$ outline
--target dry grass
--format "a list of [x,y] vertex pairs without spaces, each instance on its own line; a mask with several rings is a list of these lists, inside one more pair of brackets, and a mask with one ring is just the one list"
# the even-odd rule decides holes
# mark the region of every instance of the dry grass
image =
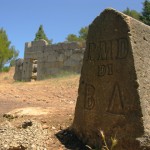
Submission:
[[13,67],[11,67],[9,72],[0,72],[0,83],[13,83],[14,82],[13,77],[15,68]]

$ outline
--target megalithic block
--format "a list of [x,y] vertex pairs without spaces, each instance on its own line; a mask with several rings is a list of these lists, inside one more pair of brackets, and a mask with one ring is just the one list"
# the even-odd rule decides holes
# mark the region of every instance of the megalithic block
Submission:
[[116,137],[118,143],[115,148],[115,150],[129,150],[150,149],[150,27],[122,13],[112,9],[106,9],[95,19],[89,27],[89,29],[83,63],[78,93],[78,97],[75,111],[75,115],[72,128],[75,133],[83,142],[91,146],[102,148],[103,142],[99,135],[99,130],[103,130],[108,146],[111,146],[111,137]]

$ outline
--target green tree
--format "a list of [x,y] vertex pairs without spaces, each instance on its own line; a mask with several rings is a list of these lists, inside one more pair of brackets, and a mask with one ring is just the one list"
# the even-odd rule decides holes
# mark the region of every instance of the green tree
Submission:
[[79,32],[79,38],[83,40],[86,40],[88,32],[88,27],[82,27]]
[[150,25],[150,1],[149,0],[145,0],[143,3],[143,9],[142,13],[140,17],[140,20],[144,23],[148,25]]
[[5,30],[2,28],[0,30],[0,70],[1,72],[5,64],[12,62],[10,61],[17,58],[16,57],[18,56],[18,51],[14,49],[16,48],[13,46],[11,46],[11,43],[8,39],[8,37]]
[[12,59],[10,61],[10,67],[15,66],[15,62],[19,54],[19,51],[14,49],[16,48],[13,46],[11,46],[11,50],[13,55]]
[[138,20],[140,19],[140,13],[139,13],[135,10],[130,10],[127,6],[126,10],[123,11],[123,13],[134,18]]
[[79,38],[74,34],[69,34],[66,39],[68,42],[75,42],[79,41]]
[[79,36],[78,36],[74,34],[69,34],[66,39],[67,41],[72,42],[81,42],[86,40],[88,32],[88,27],[82,27],[79,31]]
[[38,41],[38,40],[42,39],[46,40],[49,44],[52,44],[52,40],[49,40],[46,35],[43,28],[43,25],[40,25],[40,26],[35,36],[35,37],[34,41]]

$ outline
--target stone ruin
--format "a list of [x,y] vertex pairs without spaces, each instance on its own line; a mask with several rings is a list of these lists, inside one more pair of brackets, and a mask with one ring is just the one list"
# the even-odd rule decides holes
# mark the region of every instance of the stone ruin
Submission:
[[55,75],[58,74],[63,71],[80,73],[82,65],[83,58],[83,54],[85,50],[85,43],[79,43],[73,42],[69,43],[69,42],[50,45],[44,40],[38,40],[40,41],[35,41],[28,43],[25,44],[25,49],[24,58],[21,62],[23,61],[22,66],[21,68],[20,66],[20,59],[16,61],[16,66],[14,78],[16,80],[22,81],[21,80],[25,81],[40,80],[45,78],[51,75]]
[[24,60],[22,59],[17,59],[15,63],[15,69],[14,80],[22,81],[20,80],[22,80],[22,76],[23,64]]
[[86,47],[83,62],[78,93],[78,97],[75,112],[75,117],[73,122],[72,129],[77,136],[85,143],[91,146],[102,148],[103,142],[102,138],[100,135],[99,130],[101,130],[105,133],[106,141],[110,147],[111,143],[111,137],[116,137],[118,143],[114,149],[115,150],[150,150],[150,27],[124,14],[112,9],[105,9],[93,22],[89,27],[88,38],[87,36]]

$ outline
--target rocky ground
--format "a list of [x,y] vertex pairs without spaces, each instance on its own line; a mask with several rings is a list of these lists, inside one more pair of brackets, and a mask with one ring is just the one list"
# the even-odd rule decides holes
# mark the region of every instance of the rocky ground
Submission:
[[71,133],[70,128],[73,121],[74,111],[77,97],[77,93],[79,80],[79,75],[69,75],[69,76],[53,78],[41,81],[33,82],[16,82],[13,80],[14,68],[12,68],[9,73],[0,73],[0,150],[66,150],[70,149],[75,150],[81,150],[88,149]]

